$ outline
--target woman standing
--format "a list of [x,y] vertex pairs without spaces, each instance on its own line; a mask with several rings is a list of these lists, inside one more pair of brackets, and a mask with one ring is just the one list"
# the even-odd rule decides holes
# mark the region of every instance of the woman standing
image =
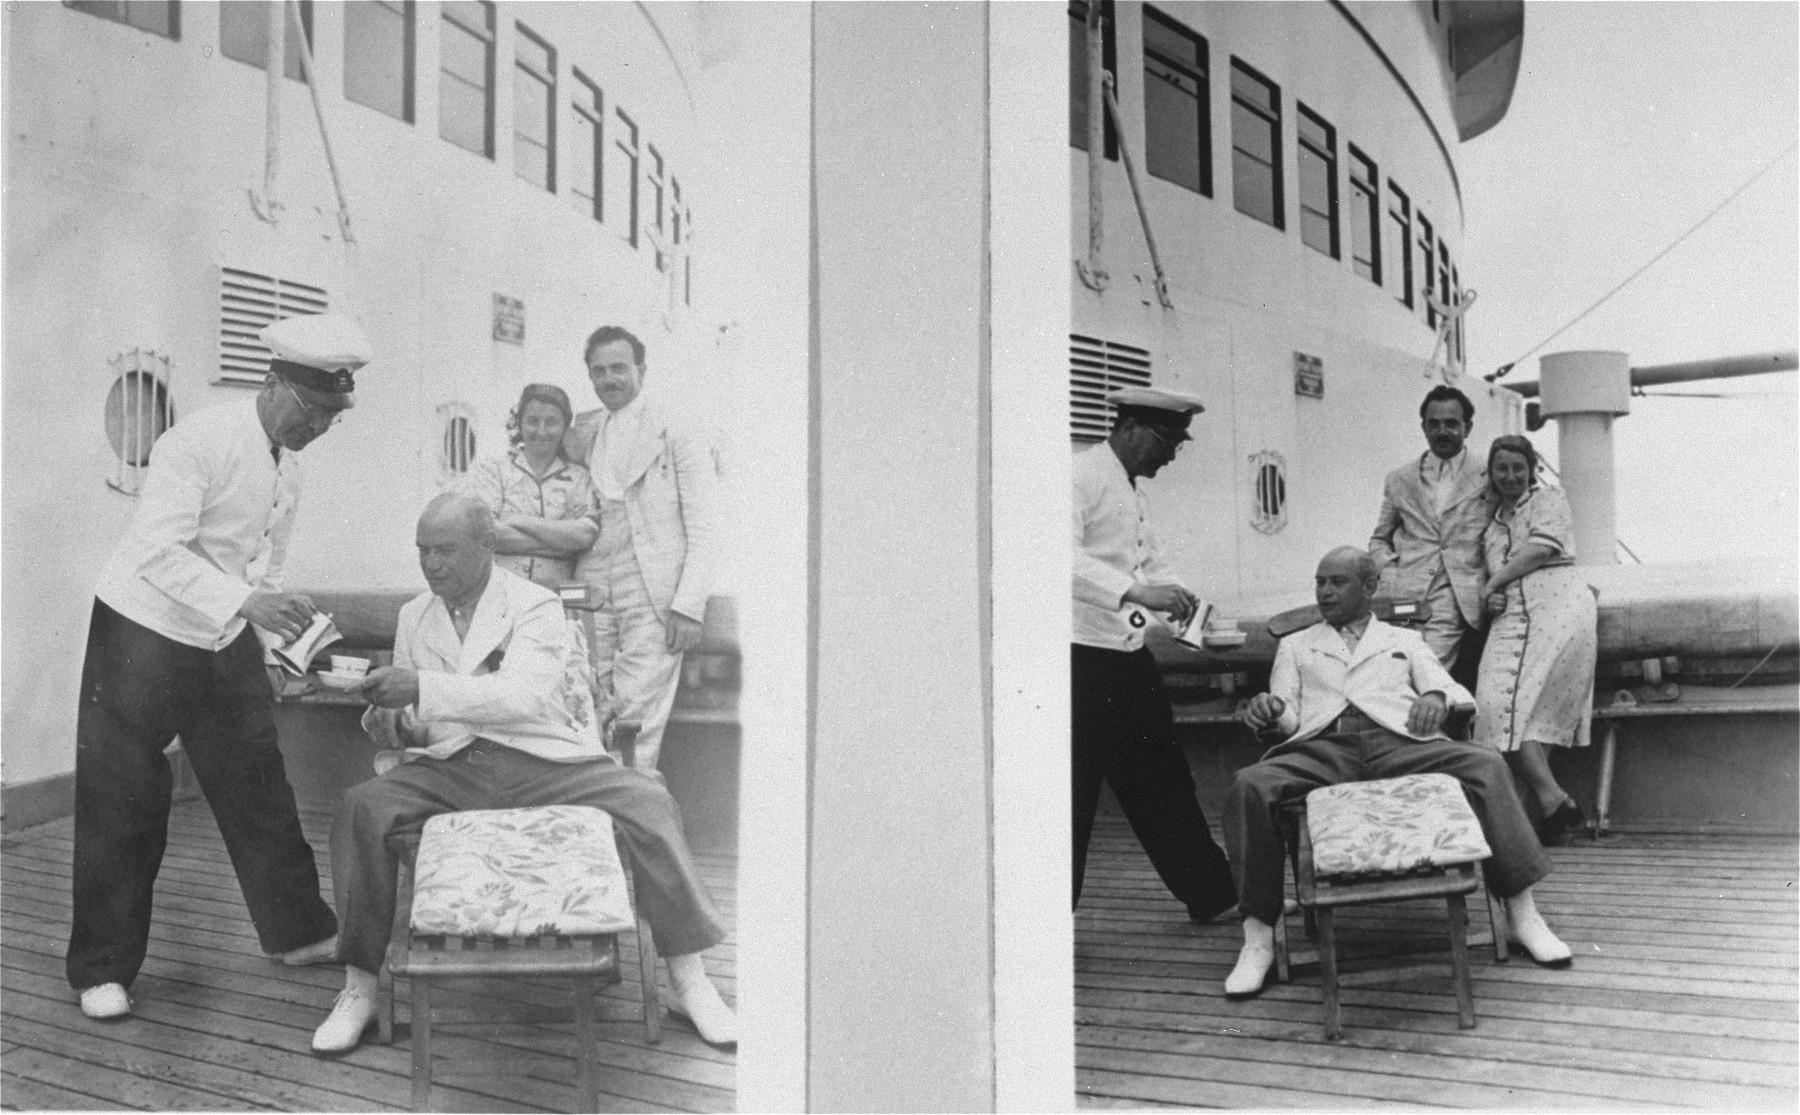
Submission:
[[1536,797],[1543,820],[1539,833],[1545,843],[1555,843],[1585,820],[1579,806],[1554,779],[1543,748],[1588,746],[1597,642],[1595,593],[1574,567],[1571,514],[1561,489],[1536,483],[1537,453],[1522,434],[1496,437],[1489,450],[1488,477],[1497,508],[1482,537],[1487,575],[1481,590],[1487,612],[1494,617],[1481,662],[1477,690],[1476,742],[1502,752],[1516,752],[1518,769]]
[[571,401],[562,389],[548,384],[527,384],[507,424],[515,447],[506,453],[481,460],[465,485],[464,491],[488,506],[496,517],[496,564],[549,589],[574,580],[574,559],[593,545],[599,534],[594,491],[588,469],[563,455],[562,439],[572,419]]

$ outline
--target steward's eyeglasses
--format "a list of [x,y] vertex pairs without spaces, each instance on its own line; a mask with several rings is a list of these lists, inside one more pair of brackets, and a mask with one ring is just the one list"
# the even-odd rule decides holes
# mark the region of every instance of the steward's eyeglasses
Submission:
[[314,426],[328,428],[337,424],[342,419],[342,411],[313,405],[301,398],[289,382],[285,378],[282,382],[301,409],[306,420]]
[[1141,423],[1141,428],[1148,432],[1160,442],[1168,451],[1171,457],[1178,455],[1189,439],[1183,438],[1178,440],[1163,433],[1151,425]]

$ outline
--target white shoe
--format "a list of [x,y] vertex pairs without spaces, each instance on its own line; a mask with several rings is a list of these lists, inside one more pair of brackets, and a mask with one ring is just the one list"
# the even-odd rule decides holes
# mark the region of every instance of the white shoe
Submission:
[[274,953],[266,954],[272,959],[279,959],[284,965],[299,966],[336,962],[338,938],[335,934],[318,942],[283,953]]
[[1228,999],[1238,1000],[1252,998],[1261,994],[1268,984],[1270,972],[1275,962],[1275,953],[1272,945],[1259,942],[1246,942],[1232,971],[1225,980],[1224,990]]
[[365,1031],[375,1022],[377,1015],[377,1000],[375,994],[356,989],[347,988],[339,994],[327,1019],[315,1032],[310,1046],[315,1054],[330,1056],[341,1055],[357,1048]]
[[692,1024],[702,1039],[711,1045],[725,1049],[735,1049],[737,1042],[737,1022],[735,1014],[729,1006],[725,1004],[711,980],[703,974],[696,978],[680,979],[670,978],[678,1005],[670,1006],[670,1015],[677,1017],[683,1017]]
[[80,992],[80,1005],[83,1012],[88,1018],[99,1020],[114,1020],[126,1017],[130,1014],[132,1003],[123,985],[113,982],[88,988]]

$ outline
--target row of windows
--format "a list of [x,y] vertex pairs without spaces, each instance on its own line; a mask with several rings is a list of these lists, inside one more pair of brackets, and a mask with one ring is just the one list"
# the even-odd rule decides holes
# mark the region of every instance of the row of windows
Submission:
[[[1210,198],[1213,190],[1208,41],[1155,7],[1143,7],[1144,164],[1151,175]],[[1347,144],[1351,260],[1356,274],[1388,290],[1408,309],[1422,310],[1426,324],[1435,330],[1440,318],[1430,301],[1453,302],[1461,296],[1460,279],[1446,243],[1436,238],[1431,221],[1390,177],[1387,183],[1387,222],[1384,227],[1379,167],[1356,144]],[[1235,56],[1230,67],[1232,201],[1237,211],[1280,230],[1286,227],[1285,169],[1281,139],[1283,104],[1280,86]],[[1343,216],[1339,195],[1339,138],[1335,128],[1320,114],[1295,100],[1297,145],[1294,156],[1301,242],[1332,259],[1340,259]],[[1088,105],[1087,2],[1070,2],[1071,145],[1086,150]],[[1104,66],[1116,73],[1112,0],[1100,0]],[[1462,321],[1458,319],[1450,341],[1455,359],[1462,360]],[[1117,140],[1107,119],[1106,158],[1117,158]]]
[[[513,166],[516,177],[555,194],[560,177],[568,204],[596,221],[617,226],[623,239],[637,249],[647,237],[657,249],[659,270],[667,270],[692,232],[692,215],[657,146],[642,141],[637,121],[615,104],[609,117],[600,86],[578,66],[568,68],[567,117],[560,117],[557,49],[521,22],[515,25],[513,79]],[[445,0],[440,4],[439,137],[484,158],[495,158],[496,6],[489,0]],[[343,97],[408,123],[415,123],[417,16],[414,0],[351,0],[344,4]],[[260,0],[225,0],[220,5],[220,50],[226,57],[261,68],[267,55],[270,5]],[[174,0],[65,0],[66,6],[175,40],[180,38],[180,3]],[[291,34],[286,38],[285,73],[302,81],[299,44]],[[301,21],[308,44],[313,38],[313,0],[298,0]],[[685,288],[691,285],[691,269],[681,277]]]

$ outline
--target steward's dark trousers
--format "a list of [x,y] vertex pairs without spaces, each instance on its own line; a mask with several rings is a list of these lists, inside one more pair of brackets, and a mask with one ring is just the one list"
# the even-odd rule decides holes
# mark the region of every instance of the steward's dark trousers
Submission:
[[163,750],[177,734],[216,819],[264,952],[284,952],[320,941],[336,932],[336,918],[321,897],[313,850],[304,837],[277,743],[271,687],[262,666],[261,644],[250,629],[217,653],[179,643],[137,624],[96,600],[86,649],[78,717],[72,926],[65,970],[72,987],[83,989],[111,981],[130,986],[146,957],[155,880],[164,850],[171,797],[171,771]]
[[1272,925],[1281,911],[1285,850],[1272,813],[1278,804],[1305,797],[1314,788],[1354,781],[1383,779],[1412,774],[1447,773],[1460,781],[1493,854],[1483,867],[1485,879],[1496,895],[1507,899],[1527,889],[1549,873],[1551,865],[1515,793],[1511,774],[1500,754],[1472,743],[1447,740],[1417,741],[1391,732],[1355,712],[1341,720],[1359,729],[1276,745],[1261,761],[1237,772],[1222,827],[1240,888],[1242,913]]
[[1102,782],[1109,783],[1137,837],[1169,891],[1197,918],[1205,921],[1237,900],[1227,857],[1213,839],[1196,798],[1195,786],[1186,762],[1175,742],[1171,709],[1157,663],[1148,648],[1126,653],[1074,644],[1071,659],[1073,902],[1079,904],[1089,843]]
[[724,938],[724,930],[691,856],[676,803],[655,776],[609,762],[556,763],[480,738],[448,759],[418,758],[349,789],[335,820],[331,840],[334,893],[343,922],[338,958],[371,974],[379,970],[391,937],[396,897],[397,861],[386,845],[388,836],[421,832],[428,818],[446,812],[556,805],[589,805],[609,813],[632,858],[636,899],[653,932],[658,951],[669,957],[704,951]]

